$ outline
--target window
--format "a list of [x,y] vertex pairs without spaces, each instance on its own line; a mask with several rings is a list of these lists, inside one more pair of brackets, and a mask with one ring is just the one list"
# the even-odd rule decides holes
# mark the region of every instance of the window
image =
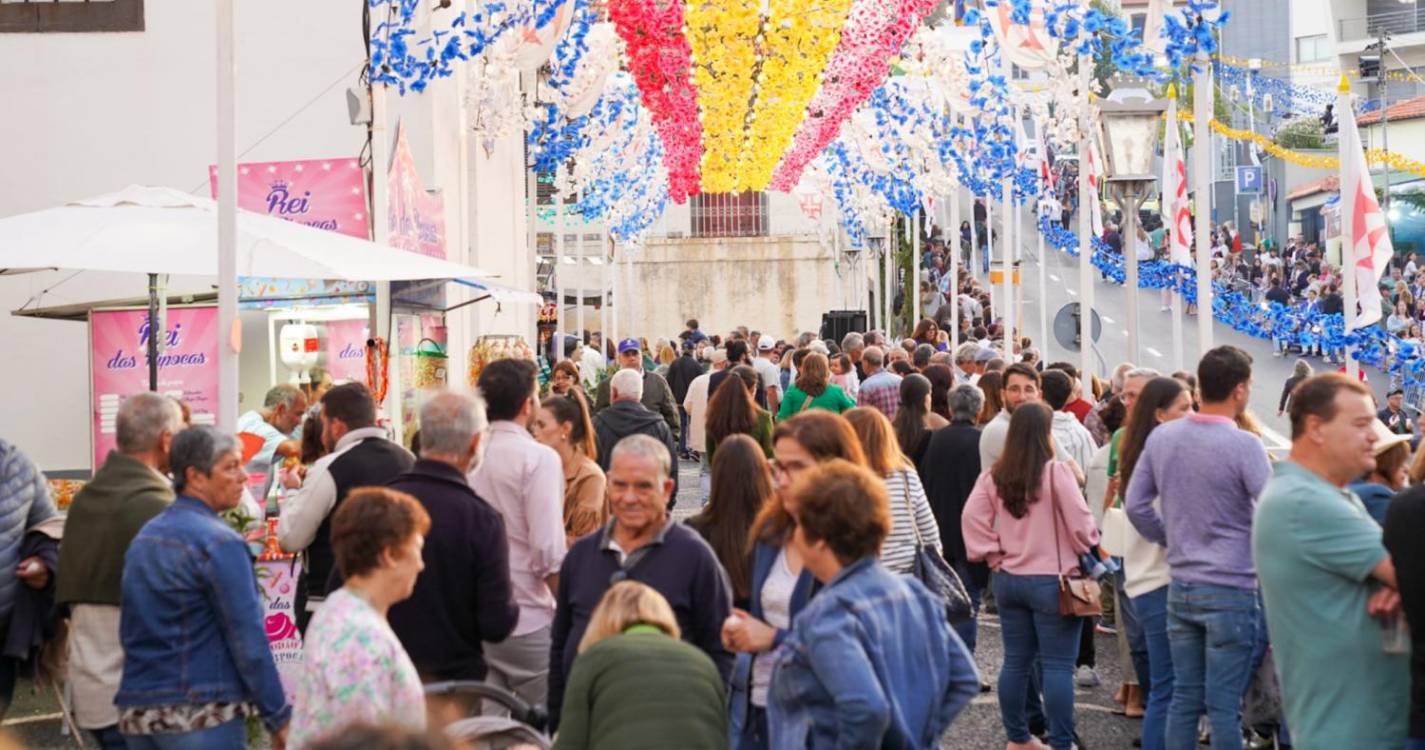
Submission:
[[699,194],[694,196],[690,202],[690,209],[692,224],[691,236],[696,238],[705,237],[749,237],[764,236],[768,235],[767,210],[768,203],[766,194],[762,192],[746,192],[742,193]]
[[1146,30],[1147,14],[1145,13],[1134,13],[1130,15],[1130,22],[1133,30],[1139,32],[1141,39],[1141,34]]
[[1299,37],[1295,39],[1296,53],[1296,63],[1308,63],[1324,61],[1329,59],[1331,55],[1331,45],[1327,34],[1319,34],[1308,36]]
[[128,32],[144,30],[143,0],[0,0],[0,33],[81,32]]

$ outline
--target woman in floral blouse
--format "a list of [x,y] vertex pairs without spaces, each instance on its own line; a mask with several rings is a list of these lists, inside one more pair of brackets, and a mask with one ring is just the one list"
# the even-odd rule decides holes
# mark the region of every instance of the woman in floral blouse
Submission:
[[351,723],[396,724],[419,730],[425,729],[426,713],[423,690],[417,671],[387,622],[388,607],[408,597],[423,566],[422,547],[431,522],[424,508],[411,495],[380,488],[362,488],[351,493],[332,518],[332,547],[345,585],[330,595],[313,618],[307,632],[303,668],[297,687],[289,746],[298,750]]

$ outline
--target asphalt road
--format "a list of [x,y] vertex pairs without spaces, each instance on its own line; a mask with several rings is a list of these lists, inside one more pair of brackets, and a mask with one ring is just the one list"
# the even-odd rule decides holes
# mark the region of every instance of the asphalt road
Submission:
[[[1081,300],[1079,259],[1045,247],[1045,294],[1051,331],[1047,342],[1041,333],[1037,228],[1027,221],[1023,223],[1024,248],[1022,268],[1024,321],[1017,324],[1022,334],[1030,336],[1046,357],[1045,361],[1067,360],[1078,366],[1080,353],[1065,349],[1052,339],[1053,316],[1064,306]],[[1264,441],[1273,454],[1289,449],[1289,420],[1276,414],[1283,383],[1291,374],[1297,356],[1273,357],[1271,342],[1242,334],[1214,320],[1212,345],[1232,344],[1248,352],[1254,358],[1254,378],[1249,410],[1268,429]],[[1105,377],[1119,362],[1130,361],[1127,328],[1128,290],[1124,286],[1102,280],[1096,269],[1092,272],[1094,304],[1102,322],[1102,332],[1096,346],[1102,356],[1094,359],[1103,368],[1099,375]],[[1156,368],[1167,375],[1178,368],[1173,350],[1172,313],[1163,311],[1160,290],[1138,290],[1140,366]],[[1183,315],[1183,368],[1195,372],[1199,349],[1196,316]],[[1367,369],[1367,379],[1383,405],[1388,377],[1378,371]],[[1337,369],[1318,358],[1308,358],[1316,372]]]

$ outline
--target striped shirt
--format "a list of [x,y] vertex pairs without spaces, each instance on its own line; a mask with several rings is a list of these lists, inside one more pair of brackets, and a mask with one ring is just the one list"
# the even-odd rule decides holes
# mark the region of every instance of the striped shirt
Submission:
[[[939,552],[942,548],[939,530],[918,475],[912,470],[902,467],[886,478],[892,529],[883,544],[880,558],[882,565],[893,573],[905,574],[910,572],[913,564],[917,539],[916,528],[923,544],[934,548]],[[914,518],[914,528],[912,524],[912,513]]]

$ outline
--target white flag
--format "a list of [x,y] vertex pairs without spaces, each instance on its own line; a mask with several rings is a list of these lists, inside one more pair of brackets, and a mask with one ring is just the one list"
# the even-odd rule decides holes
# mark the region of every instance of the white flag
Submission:
[[1357,296],[1362,311],[1354,322],[1353,329],[1373,325],[1382,318],[1381,295],[1378,284],[1394,252],[1385,216],[1377,200],[1353,112],[1350,107],[1342,107],[1339,114],[1341,215],[1343,239],[1343,265],[1354,270]]
[[1166,123],[1166,134],[1164,150],[1162,183],[1163,189],[1162,218],[1167,226],[1169,237],[1169,255],[1172,263],[1188,266],[1192,265],[1192,218],[1189,206],[1186,170],[1180,136],[1180,126],[1177,120],[1177,107],[1175,98],[1170,100]]
[[1104,233],[1104,226],[1099,196],[1102,173],[1097,145],[1094,139],[1090,136],[1085,162],[1080,167],[1087,170],[1088,196],[1081,196],[1081,210],[1088,210],[1090,215],[1092,236],[1101,238]]

